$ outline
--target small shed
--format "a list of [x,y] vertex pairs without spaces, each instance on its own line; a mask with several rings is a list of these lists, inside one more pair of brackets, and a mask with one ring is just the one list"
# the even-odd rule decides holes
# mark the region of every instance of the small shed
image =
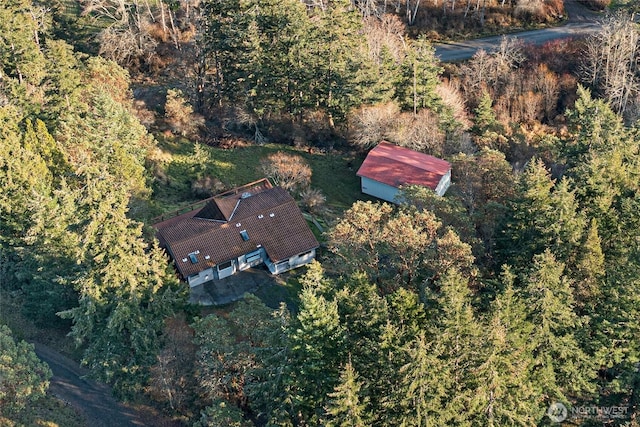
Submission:
[[451,164],[444,160],[406,148],[383,141],[370,151],[357,173],[361,180],[361,191],[366,194],[394,203],[400,187],[404,185],[420,185],[434,190],[436,194],[440,196],[444,195],[451,182]]

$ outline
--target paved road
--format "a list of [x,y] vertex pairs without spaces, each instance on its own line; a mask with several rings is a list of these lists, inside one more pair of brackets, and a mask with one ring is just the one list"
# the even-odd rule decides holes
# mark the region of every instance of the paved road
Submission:
[[[579,4],[574,0],[566,0],[565,9],[568,15],[568,21],[562,26],[538,30],[528,31],[505,35],[508,38],[516,38],[527,44],[539,45],[552,40],[573,37],[583,37],[596,31],[600,26],[598,20],[601,15],[591,11]],[[470,58],[480,49],[490,52],[498,48],[503,36],[490,37],[444,44],[436,44],[436,55],[444,62],[452,62],[465,60]]]
[[75,362],[42,344],[34,343],[37,356],[49,365],[53,373],[49,390],[57,397],[66,402],[80,412],[87,421],[87,426],[94,427],[129,427],[146,425],[135,411],[120,404],[113,398],[109,387],[83,378],[88,372]]

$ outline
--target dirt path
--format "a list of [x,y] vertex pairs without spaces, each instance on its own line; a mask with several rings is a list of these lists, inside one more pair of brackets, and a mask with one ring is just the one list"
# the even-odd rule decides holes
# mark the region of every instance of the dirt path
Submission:
[[80,412],[85,417],[88,427],[120,427],[158,425],[144,421],[142,416],[136,411],[121,404],[113,398],[109,387],[83,378],[87,373],[86,369],[82,368],[75,362],[43,344],[34,343],[37,356],[49,365],[53,373],[50,383],[50,392]]

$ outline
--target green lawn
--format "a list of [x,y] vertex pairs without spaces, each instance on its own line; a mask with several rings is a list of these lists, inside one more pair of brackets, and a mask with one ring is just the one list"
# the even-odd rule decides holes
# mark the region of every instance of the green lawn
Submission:
[[155,210],[157,214],[169,212],[187,204],[197,201],[191,190],[191,185],[198,175],[207,175],[218,180],[228,189],[243,185],[264,177],[259,169],[260,160],[275,152],[281,151],[302,156],[309,164],[312,169],[312,188],[319,189],[326,197],[326,205],[332,210],[340,212],[350,207],[356,200],[369,198],[361,194],[359,180],[355,172],[365,158],[351,153],[336,153],[309,152],[280,144],[250,145],[241,148],[225,149],[202,146],[203,152],[208,153],[208,159],[197,158],[194,154],[194,144],[183,138],[169,139],[159,137],[159,146],[162,152],[155,164],[156,175],[162,178],[155,180],[154,189]]

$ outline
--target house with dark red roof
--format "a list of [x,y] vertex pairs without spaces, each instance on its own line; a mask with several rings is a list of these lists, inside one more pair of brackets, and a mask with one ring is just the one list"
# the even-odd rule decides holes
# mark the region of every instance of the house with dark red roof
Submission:
[[432,189],[440,196],[444,195],[451,182],[451,164],[444,160],[406,148],[383,141],[370,151],[356,174],[361,178],[361,192],[394,203],[400,187],[406,185],[419,185]]
[[308,263],[314,259],[319,244],[309,227],[294,199],[282,188],[272,186],[266,178],[203,201],[195,208],[167,219],[163,218],[155,224],[159,241],[172,258],[181,277],[193,287],[211,280],[222,279],[238,272],[264,263],[272,274],[277,274]]

